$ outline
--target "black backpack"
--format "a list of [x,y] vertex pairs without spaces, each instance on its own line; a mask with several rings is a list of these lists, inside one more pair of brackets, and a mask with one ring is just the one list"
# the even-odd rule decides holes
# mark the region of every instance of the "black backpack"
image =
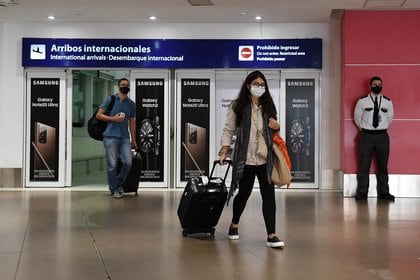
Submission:
[[[103,134],[107,127],[107,122],[98,120],[96,117],[97,111],[98,113],[99,107],[88,121],[87,129],[90,137],[96,140],[101,141],[103,140]],[[115,101],[115,95],[111,95],[111,101],[105,113],[108,116],[113,108]]]

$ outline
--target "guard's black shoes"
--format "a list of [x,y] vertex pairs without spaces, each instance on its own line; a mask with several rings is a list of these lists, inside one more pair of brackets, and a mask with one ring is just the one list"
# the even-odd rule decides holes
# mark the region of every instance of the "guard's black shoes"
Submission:
[[356,201],[360,201],[367,200],[367,196],[368,198],[367,194],[359,193],[355,196]]
[[394,201],[395,200],[395,196],[394,196],[389,193],[386,193],[378,195],[378,198],[382,200]]

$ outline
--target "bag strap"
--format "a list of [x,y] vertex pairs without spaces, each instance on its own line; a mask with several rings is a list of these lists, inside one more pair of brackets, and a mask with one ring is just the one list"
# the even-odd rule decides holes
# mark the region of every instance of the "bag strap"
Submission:
[[105,113],[107,115],[109,115],[112,110],[115,103],[115,99],[116,99],[115,95],[111,95],[111,101]]

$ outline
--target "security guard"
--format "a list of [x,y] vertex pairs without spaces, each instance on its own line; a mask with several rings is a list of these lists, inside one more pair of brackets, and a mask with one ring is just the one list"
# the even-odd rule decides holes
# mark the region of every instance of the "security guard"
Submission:
[[381,93],[382,89],[382,78],[375,76],[370,79],[370,83],[371,93],[359,99],[356,105],[354,113],[354,119],[356,124],[361,131],[359,142],[359,172],[357,175],[357,185],[356,200],[366,200],[369,186],[369,171],[373,155],[376,151],[376,158],[378,170],[376,175],[377,183],[377,191],[379,199],[394,201],[395,197],[389,193],[388,176],[389,142],[389,137],[387,131],[388,126],[392,123],[394,113],[392,101]]

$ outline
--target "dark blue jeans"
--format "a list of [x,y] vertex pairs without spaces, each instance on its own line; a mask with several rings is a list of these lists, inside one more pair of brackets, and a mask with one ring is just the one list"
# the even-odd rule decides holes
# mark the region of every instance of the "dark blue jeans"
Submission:
[[[112,194],[123,184],[131,168],[132,164],[131,146],[130,139],[126,138],[104,137],[103,142],[105,149],[106,153],[107,165],[107,173],[109,188]],[[118,172],[117,168],[118,160],[122,163],[120,171]]]

